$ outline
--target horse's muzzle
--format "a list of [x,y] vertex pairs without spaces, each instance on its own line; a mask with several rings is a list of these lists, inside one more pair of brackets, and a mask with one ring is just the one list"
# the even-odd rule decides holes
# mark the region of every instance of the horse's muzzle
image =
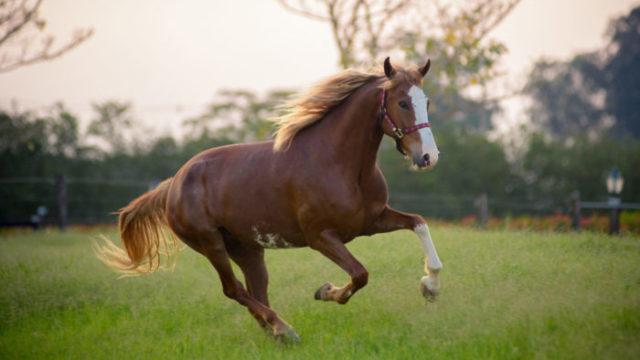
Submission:
[[413,156],[413,168],[417,170],[429,170],[435,166],[439,158],[439,154],[433,155],[427,153],[421,156]]

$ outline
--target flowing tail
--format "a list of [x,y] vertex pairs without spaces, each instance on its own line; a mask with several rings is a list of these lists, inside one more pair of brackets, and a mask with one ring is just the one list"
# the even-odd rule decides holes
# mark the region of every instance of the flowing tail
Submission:
[[[119,229],[121,239],[124,249],[120,248],[104,236],[105,245],[95,247],[97,257],[112,268],[126,275],[135,275],[154,272],[159,268],[164,268],[171,263],[175,264],[179,250],[177,236],[172,236],[163,228],[166,224],[165,210],[168,191],[172,177],[160,183],[155,189],[149,191],[132,201],[119,211]],[[161,254],[166,255],[166,263],[161,265]]]

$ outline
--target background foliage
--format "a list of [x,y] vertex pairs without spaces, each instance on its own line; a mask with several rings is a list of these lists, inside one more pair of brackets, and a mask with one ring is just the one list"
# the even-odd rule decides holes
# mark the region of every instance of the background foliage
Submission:
[[[409,63],[420,63],[431,57],[433,65],[423,87],[432,100],[430,115],[437,142],[443,157],[438,166],[428,173],[410,172],[389,140],[383,141],[378,160],[388,180],[392,205],[434,217],[458,218],[475,212],[474,201],[482,193],[488,194],[492,215],[531,213],[541,214],[567,211],[569,193],[579,190],[584,200],[605,200],[604,179],[613,166],[617,166],[626,179],[622,198],[629,202],[640,202],[640,144],[638,128],[640,93],[639,63],[640,59],[639,8],[612,22],[608,30],[609,44],[601,50],[576,56],[568,62],[542,60],[535,66],[523,91],[532,100],[529,112],[531,122],[504,141],[493,132],[492,118],[499,112],[498,99],[489,97],[490,82],[500,75],[498,63],[506,50],[504,45],[489,38],[488,33],[517,5],[518,1],[468,1],[416,9],[411,2],[389,1],[390,6],[398,7],[387,28],[378,26],[375,18],[366,19],[377,12],[375,8],[349,6],[327,7],[340,1],[319,1],[281,2],[289,10],[328,22],[336,34],[336,44],[342,53],[340,63],[342,67],[366,67],[379,62],[380,54],[394,54]],[[0,221],[26,219],[40,203],[54,208],[53,175],[61,173],[69,178],[69,210],[72,221],[91,222],[113,219],[109,214],[158,181],[173,175],[185,161],[200,151],[221,145],[270,139],[273,128],[268,118],[278,115],[277,105],[294,93],[289,90],[274,90],[262,95],[246,90],[231,89],[221,91],[202,115],[183,120],[186,131],[182,138],[140,136],[143,132],[132,115],[132,103],[112,101],[93,104],[94,115],[84,131],[79,125],[79,118],[59,102],[46,111],[38,112],[0,109]],[[422,28],[408,14],[417,11],[416,19],[434,19]],[[339,38],[345,34],[355,35],[351,43]]]

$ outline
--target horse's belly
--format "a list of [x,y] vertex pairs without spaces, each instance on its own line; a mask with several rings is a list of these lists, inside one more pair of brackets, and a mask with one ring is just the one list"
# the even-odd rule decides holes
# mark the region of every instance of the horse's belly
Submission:
[[267,194],[257,188],[247,189],[241,194],[227,194],[219,215],[219,226],[224,228],[236,239],[246,244],[260,246],[266,248],[280,248],[301,247],[307,245],[293,213],[283,194],[271,193]]

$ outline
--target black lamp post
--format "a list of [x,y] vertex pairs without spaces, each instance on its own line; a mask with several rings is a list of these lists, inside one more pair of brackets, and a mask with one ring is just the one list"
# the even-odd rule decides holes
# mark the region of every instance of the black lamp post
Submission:
[[618,169],[615,167],[608,176],[606,180],[606,184],[609,195],[609,205],[611,209],[610,222],[610,227],[609,234],[615,234],[619,233],[619,218],[621,201],[620,194],[623,188],[624,180],[621,174]]

